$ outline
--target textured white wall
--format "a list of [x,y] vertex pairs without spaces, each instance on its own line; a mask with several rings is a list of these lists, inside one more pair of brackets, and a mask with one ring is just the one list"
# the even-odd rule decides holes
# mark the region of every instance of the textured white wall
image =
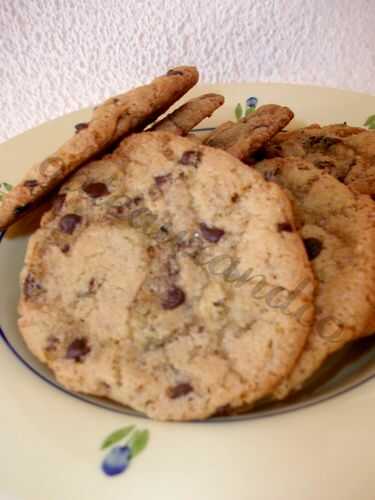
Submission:
[[204,82],[263,81],[303,82],[348,88],[375,93],[375,0],[0,0],[0,141],[46,120],[99,101],[105,96],[122,91],[159,73],[176,64],[197,64]]

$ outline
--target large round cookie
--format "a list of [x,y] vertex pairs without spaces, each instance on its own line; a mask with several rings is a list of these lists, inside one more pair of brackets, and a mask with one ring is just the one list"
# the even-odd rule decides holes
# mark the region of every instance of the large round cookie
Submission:
[[92,119],[87,123],[81,123],[76,126],[77,133],[46,159],[40,163],[33,165],[26,173],[23,179],[2,200],[0,211],[0,229],[5,229],[31,209],[34,204],[59,185],[73,172],[80,166],[107,150],[111,146],[132,132],[139,130],[153,121],[191,88],[198,81],[198,73],[195,67],[181,66],[170,70],[150,83],[109,99],[94,109]]
[[[309,333],[313,312],[313,275],[302,243],[295,229],[290,203],[280,188],[226,153],[165,133],[150,132],[135,135],[125,140],[113,155],[84,167],[62,189],[52,210],[44,216],[41,228],[30,238],[22,280],[19,327],[31,351],[54,371],[58,380],[69,389],[110,398],[161,420],[204,419],[227,406],[253,402],[271,391],[292,369]],[[286,310],[289,303],[303,315],[303,320]]]
[[316,295],[316,318],[314,327],[302,355],[290,376],[277,390],[277,397],[283,397],[291,391],[297,389],[314,373],[329,354],[337,350],[349,341],[368,333],[368,326],[375,313],[375,213],[373,203],[368,196],[356,194],[325,171],[320,170],[307,161],[295,157],[291,158],[266,160],[255,165],[256,169],[262,173],[266,179],[276,182],[286,190],[293,204],[299,230],[304,241],[318,284]]

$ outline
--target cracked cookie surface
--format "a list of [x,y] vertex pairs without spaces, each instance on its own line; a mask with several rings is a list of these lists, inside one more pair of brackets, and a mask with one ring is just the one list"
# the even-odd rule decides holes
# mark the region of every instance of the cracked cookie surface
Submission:
[[[167,133],[147,132],[126,138],[113,154],[82,168],[61,189],[50,212],[43,217],[41,228],[30,238],[24,269],[21,276],[20,329],[30,350],[54,372],[59,382],[70,390],[106,397],[162,420],[186,420],[206,418],[225,408],[251,403],[271,392],[291,370],[302,350],[312,323],[314,278],[301,240],[296,231],[290,202],[277,185],[265,181],[262,176],[228,154]],[[304,321],[286,309],[291,301],[293,311],[304,311]],[[295,292],[302,283],[306,283],[300,293]]]

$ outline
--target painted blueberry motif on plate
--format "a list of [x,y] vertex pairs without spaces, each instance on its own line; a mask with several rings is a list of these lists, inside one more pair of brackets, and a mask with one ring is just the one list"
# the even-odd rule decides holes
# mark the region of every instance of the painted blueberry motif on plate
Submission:
[[109,450],[102,461],[101,468],[104,474],[111,477],[121,474],[127,470],[132,460],[145,449],[149,441],[149,430],[138,430],[133,426],[128,426],[119,429],[111,433],[103,442],[101,446],[101,450]]
[[237,104],[234,111],[235,116],[237,120],[238,121],[243,118],[248,116],[250,113],[254,112],[258,104],[258,98],[254,96],[252,96],[247,98],[245,102],[245,106],[244,106],[240,103]]
[[102,471],[108,476],[114,476],[123,473],[128,468],[131,458],[131,449],[127,446],[114,446],[110,451],[105,458],[102,463]]

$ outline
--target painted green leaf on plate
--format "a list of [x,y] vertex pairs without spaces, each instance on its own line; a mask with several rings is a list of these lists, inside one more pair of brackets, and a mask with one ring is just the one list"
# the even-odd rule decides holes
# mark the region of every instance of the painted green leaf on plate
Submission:
[[135,426],[127,426],[111,433],[103,442],[101,446],[102,451],[103,450],[117,443],[126,437],[133,431],[134,427]]
[[8,192],[12,190],[13,186],[10,184],[6,182],[2,182],[1,184],[0,182],[0,201],[1,201],[4,195]]
[[365,127],[366,126],[370,129],[375,129],[375,115],[370,115],[372,116],[369,116],[365,123]]
[[239,102],[235,108],[235,115],[237,120],[240,120],[242,118],[243,114],[243,109],[241,104]]
[[131,449],[131,453],[132,459],[134,458],[143,451],[146,447],[148,443],[149,439],[149,432],[148,430],[144,430],[142,431],[136,431],[133,435],[130,440],[129,445]]
[[251,107],[250,107],[246,109],[245,116],[246,117],[250,114],[254,112],[255,112],[255,108]]

